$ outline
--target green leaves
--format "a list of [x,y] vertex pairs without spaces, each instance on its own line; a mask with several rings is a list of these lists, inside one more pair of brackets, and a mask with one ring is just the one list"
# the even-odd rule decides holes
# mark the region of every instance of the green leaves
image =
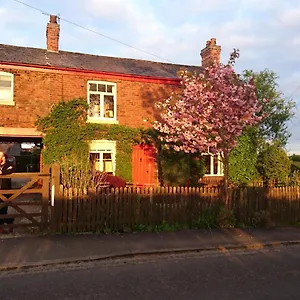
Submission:
[[[284,96],[278,89],[278,83],[277,85],[278,76],[272,71],[267,69],[256,74],[253,70],[245,70],[243,75],[244,79],[249,80],[249,78],[253,78],[255,83],[257,96],[258,100],[262,106],[262,110],[258,115],[264,117],[259,127],[259,132],[262,138],[266,140],[276,140],[280,141],[281,145],[285,145],[290,135],[290,134],[287,128],[287,123],[294,115],[293,109],[295,108],[295,102],[289,99],[284,98]],[[267,98],[267,101],[263,100]]]

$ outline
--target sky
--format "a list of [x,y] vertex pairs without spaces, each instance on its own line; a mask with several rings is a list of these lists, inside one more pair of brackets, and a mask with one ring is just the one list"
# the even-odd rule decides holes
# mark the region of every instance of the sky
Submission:
[[[300,39],[300,0],[295,0],[21,0],[27,4],[33,6],[47,13],[57,14],[61,17],[60,50],[71,51],[102,55],[170,62],[180,64],[201,65],[200,52],[205,46],[206,41],[213,37],[217,38],[217,43],[222,46],[221,61],[226,63],[233,48],[239,48],[240,56],[235,67],[238,73],[246,69],[251,69],[257,72],[267,69],[274,71],[279,77],[278,81],[279,89],[287,99],[292,99],[296,102],[295,115],[288,125],[292,135],[286,148],[289,153],[300,153],[300,57],[299,53]],[[45,31],[49,16],[12,0],[0,0],[0,43],[23,46],[45,48],[46,44]],[[146,51],[142,52],[111,39],[113,39]],[[65,21],[63,19],[76,23],[83,27],[76,26]],[[96,34],[82,28],[88,28],[100,34]],[[157,56],[152,56],[144,52],[152,53]]]

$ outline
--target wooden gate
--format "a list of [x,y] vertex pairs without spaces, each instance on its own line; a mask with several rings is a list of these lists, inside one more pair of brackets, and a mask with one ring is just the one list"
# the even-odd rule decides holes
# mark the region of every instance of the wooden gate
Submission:
[[[0,179],[12,179],[12,189],[6,190],[0,190],[0,210],[7,206],[9,210],[7,215],[0,214],[0,220],[5,220],[5,224],[0,223],[0,228],[6,229],[20,227],[35,227],[43,231],[47,229],[49,224],[49,209],[50,187],[50,167],[45,167],[41,173],[16,173],[8,175],[0,175]],[[24,185],[19,187],[14,187],[14,181],[23,181]],[[11,225],[9,221],[12,217],[15,220]]]

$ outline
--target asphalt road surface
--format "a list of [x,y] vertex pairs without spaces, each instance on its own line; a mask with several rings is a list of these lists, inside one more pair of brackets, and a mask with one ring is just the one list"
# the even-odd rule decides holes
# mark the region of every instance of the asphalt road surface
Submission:
[[236,251],[232,252],[192,254],[176,256],[148,257],[98,263],[91,263],[44,269],[38,269],[25,272],[1,272],[0,277],[0,300],[53,299],[57,300],[74,299],[120,300],[125,299],[154,300],[211,299],[250,300],[271,299],[300,299],[300,246],[283,246],[275,249],[249,251]]

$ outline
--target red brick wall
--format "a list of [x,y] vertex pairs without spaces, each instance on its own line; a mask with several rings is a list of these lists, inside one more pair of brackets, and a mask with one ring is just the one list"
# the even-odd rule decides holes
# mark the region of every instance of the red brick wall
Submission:
[[[167,98],[177,85],[145,82],[139,82],[131,80],[121,79],[117,76],[110,76],[87,73],[82,73],[71,71],[61,71],[22,67],[6,67],[0,67],[0,71],[10,72],[14,74],[14,96],[15,106],[8,106],[0,105],[0,126],[9,127],[33,127],[37,116],[44,116],[48,114],[52,106],[62,100],[67,101],[75,98],[82,97],[86,99],[87,95],[87,80],[99,80],[117,82],[117,118],[120,124],[134,127],[143,126],[150,126],[155,118],[154,103]],[[142,120],[148,120],[147,122]]]

